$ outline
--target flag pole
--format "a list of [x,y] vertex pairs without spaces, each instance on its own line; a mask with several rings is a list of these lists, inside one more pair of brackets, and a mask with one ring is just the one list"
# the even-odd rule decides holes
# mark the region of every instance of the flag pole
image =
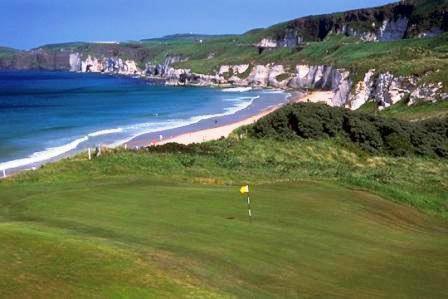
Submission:
[[250,222],[252,222],[252,215],[250,203],[250,197],[248,193],[247,199],[248,211]]
[[245,185],[240,188],[240,193],[244,195],[245,194],[247,194],[247,201],[248,213],[250,222],[252,222],[252,216],[251,207],[250,198],[249,185]]

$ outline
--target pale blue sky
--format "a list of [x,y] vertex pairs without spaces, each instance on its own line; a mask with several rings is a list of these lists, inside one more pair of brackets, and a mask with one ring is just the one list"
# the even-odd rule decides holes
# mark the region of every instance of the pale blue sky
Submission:
[[376,6],[392,2],[387,0],[229,0],[74,0],[0,0],[0,45],[24,49],[35,47],[43,44],[73,41],[113,41],[135,40],[177,33],[205,33],[209,34],[242,33],[253,28],[264,27],[280,22],[311,14],[319,14],[358,8]]

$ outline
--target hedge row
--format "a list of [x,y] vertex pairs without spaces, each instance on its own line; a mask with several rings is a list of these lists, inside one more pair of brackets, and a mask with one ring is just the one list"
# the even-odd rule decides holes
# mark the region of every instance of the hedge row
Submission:
[[315,139],[326,138],[343,137],[358,145],[363,149],[372,153],[384,153],[396,156],[416,155],[433,156],[448,158],[448,119],[438,119],[416,122],[408,122],[389,118],[385,118],[360,112],[354,112],[346,109],[330,107],[322,104],[304,103],[290,104],[266,116],[248,128],[248,134],[254,137],[261,138],[267,137],[280,139],[299,138],[311,138]]

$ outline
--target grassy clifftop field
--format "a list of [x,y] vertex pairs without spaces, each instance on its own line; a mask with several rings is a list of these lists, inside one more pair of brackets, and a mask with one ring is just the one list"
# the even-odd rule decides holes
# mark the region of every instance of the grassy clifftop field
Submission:
[[[205,298],[252,297],[262,298],[283,297],[379,297],[440,298],[448,296],[445,286],[448,275],[448,184],[448,167],[446,160],[434,157],[410,155],[403,157],[370,153],[353,144],[343,137],[332,139],[277,138],[241,136],[249,133],[251,128],[244,128],[229,139],[192,146],[169,145],[137,151],[116,150],[89,161],[85,153],[0,182],[0,279],[0,297],[85,297],[90,298],[201,297]],[[254,219],[248,220],[245,197],[239,195],[239,186],[250,183]]]

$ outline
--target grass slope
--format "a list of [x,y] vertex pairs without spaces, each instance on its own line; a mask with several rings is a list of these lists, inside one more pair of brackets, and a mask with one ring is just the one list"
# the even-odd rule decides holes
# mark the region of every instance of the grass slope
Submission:
[[408,106],[404,103],[400,102],[382,111],[380,115],[383,115],[389,117],[397,118],[405,120],[423,120],[431,118],[441,118],[448,117],[448,101],[440,101],[435,103],[421,103],[410,106]]
[[[400,158],[368,154],[340,139],[314,140],[291,139],[286,141],[232,137],[228,139],[191,146],[170,145],[137,151],[114,150],[90,161],[82,154],[0,182],[0,298],[58,298],[63,297],[102,298],[226,298],[319,297],[368,298],[377,297],[442,298],[447,296],[448,262],[448,164],[440,159],[417,157]],[[254,220],[250,222],[247,215],[246,199],[237,192],[242,183],[250,183]]]
[[105,181],[92,178],[86,183],[2,185],[0,236],[2,247],[0,255],[0,296],[5,297],[27,297],[40,298],[57,297],[116,298],[173,297],[254,297],[258,298],[323,296],[328,297],[392,297],[399,294],[405,297],[441,298],[448,295],[445,286],[448,273],[447,236],[448,226],[446,222],[430,218],[410,208],[392,203],[365,192],[346,189],[333,184],[312,182],[263,184],[254,187],[253,198],[254,220],[251,224],[247,218],[244,198],[239,195],[237,186],[204,185],[188,183],[174,183],[170,179],[155,180],[138,178],[110,177]]
[[401,101],[381,111],[378,110],[378,106],[373,102],[369,101],[359,108],[358,111],[398,119],[410,121],[418,121],[432,119],[442,119],[448,117],[448,101],[439,101],[434,103],[430,102],[419,103],[409,106],[404,102],[406,101]]
[[15,49],[7,47],[1,47],[0,45],[0,59],[7,58],[7,57],[11,57],[19,51]]

